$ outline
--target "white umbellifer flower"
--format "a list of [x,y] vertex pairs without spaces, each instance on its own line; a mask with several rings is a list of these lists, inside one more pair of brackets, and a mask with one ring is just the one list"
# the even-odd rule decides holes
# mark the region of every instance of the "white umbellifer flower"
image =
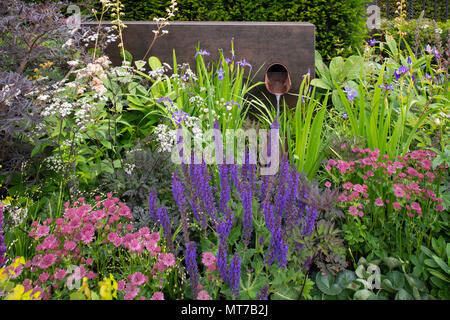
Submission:
[[38,97],[37,99],[41,101],[47,101],[49,99],[49,95],[44,95],[46,94],[42,95],[38,96]]
[[23,221],[27,218],[28,210],[27,208],[21,208],[15,207],[10,209],[10,217],[12,220],[15,228],[21,225]]
[[66,63],[70,66],[74,67],[79,65],[79,61],[77,60],[72,60],[74,61],[69,61]]
[[426,24],[422,26],[422,29],[427,29],[429,26]]
[[436,30],[435,28],[435,33],[440,34],[442,34],[442,29],[438,28]]
[[73,39],[72,38],[68,39],[63,45],[62,48],[63,48],[67,47],[72,46],[73,42]]

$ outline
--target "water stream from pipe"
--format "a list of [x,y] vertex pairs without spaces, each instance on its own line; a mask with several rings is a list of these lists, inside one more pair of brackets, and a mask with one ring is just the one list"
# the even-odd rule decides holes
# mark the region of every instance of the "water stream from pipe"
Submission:
[[277,101],[277,121],[281,121],[279,119],[279,107],[281,94],[275,94]]

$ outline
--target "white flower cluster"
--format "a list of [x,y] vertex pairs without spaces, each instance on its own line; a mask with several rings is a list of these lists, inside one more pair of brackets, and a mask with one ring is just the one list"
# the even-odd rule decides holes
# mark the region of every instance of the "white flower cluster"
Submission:
[[158,151],[163,152],[171,152],[174,145],[175,145],[176,139],[176,130],[170,130],[168,126],[164,124],[159,124],[155,129],[154,133],[156,134],[159,144]]
[[[11,100],[17,96],[21,94],[21,90],[19,89],[14,88],[14,84],[8,84],[4,86],[0,92],[0,102],[2,102],[6,104],[7,106],[11,106],[12,101]],[[10,93],[12,90],[16,90],[11,93],[13,94]]]
[[206,102],[204,98],[199,95],[194,95],[196,96],[192,96],[189,100],[190,104],[192,104],[200,108],[206,106]]
[[[92,30],[88,30],[81,37],[85,47],[89,46],[91,42],[95,42],[98,38],[99,35],[96,31]],[[102,29],[105,31],[106,39],[103,40],[106,45],[110,43],[115,42],[117,41],[118,37],[115,33],[114,29],[111,27],[106,27]]]
[[170,65],[166,63],[163,63],[161,67],[155,70],[153,70],[149,71],[148,75],[154,79],[158,79],[162,77],[167,72],[171,70],[173,70],[172,69]]
[[127,175],[131,175],[132,174],[134,169],[135,169],[136,165],[131,163],[126,163],[124,166],[124,171]]
[[8,210],[10,214],[10,217],[13,222],[13,226],[16,227],[20,226],[24,220],[26,220],[28,216],[28,209],[26,208],[21,208],[17,207],[13,206],[15,207],[10,207]]
[[41,116],[46,117],[57,116],[61,117],[65,117],[71,114],[74,108],[74,104],[67,102],[69,101],[64,101],[57,97],[56,97],[52,99],[52,103],[46,106],[45,107],[41,112]]
[[[157,139],[159,143],[158,151],[163,152],[171,152],[176,144],[177,142],[177,129],[173,129],[169,128],[166,124],[159,124],[155,129],[154,133],[156,134]],[[202,131],[200,119],[195,117],[188,116],[183,120],[184,128],[188,129],[192,133],[194,137],[202,137]]]
[[50,156],[46,158],[45,158],[43,162],[47,165],[48,168],[55,171],[56,172],[60,172],[64,169],[64,165],[62,161],[59,156]]

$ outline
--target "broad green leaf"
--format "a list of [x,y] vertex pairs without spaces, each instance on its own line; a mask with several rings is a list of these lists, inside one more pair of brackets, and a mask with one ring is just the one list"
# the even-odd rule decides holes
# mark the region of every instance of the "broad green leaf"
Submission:
[[391,257],[386,257],[382,259],[384,263],[388,266],[390,270],[394,269],[402,265],[402,263],[399,259]]
[[404,289],[400,289],[397,293],[395,297],[395,300],[414,300],[413,296],[405,290]]
[[367,300],[371,297],[374,296],[374,293],[367,289],[362,289],[355,292],[354,297],[353,295],[354,300]]
[[425,283],[421,280],[411,276],[407,274],[405,274],[405,277],[407,281],[412,288],[417,288],[419,291],[426,292],[427,290]]
[[125,50],[120,50],[120,54],[121,58],[126,60],[127,62],[131,63],[133,59],[133,58],[132,54],[129,51]]
[[157,57],[153,56],[151,56],[148,61],[149,63],[149,65],[153,71],[154,71],[162,67],[162,63],[161,62]]
[[403,288],[405,284],[405,280],[404,276],[401,272],[397,271],[393,270],[395,271],[390,271],[390,272],[386,274],[386,278],[390,280],[394,289],[399,290]]
[[344,61],[342,57],[339,56],[332,59],[329,69],[331,76],[333,82],[342,83],[345,79]]
[[324,293],[328,295],[337,295],[341,292],[342,292],[344,288],[339,285],[336,281],[336,277],[330,274],[326,275],[321,275],[319,271],[316,276],[316,284],[319,289]]
[[450,275],[450,267],[440,258],[436,256],[433,256],[433,260],[441,267],[441,269],[449,275]]
[[293,288],[286,285],[284,286],[283,286],[277,290],[271,295],[271,299],[274,300],[294,300],[298,299],[299,293],[298,291]]
[[311,80],[311,85],[317,87],[324,89],[330,90],[331,88],[324,80],[319,78],[316,78]]

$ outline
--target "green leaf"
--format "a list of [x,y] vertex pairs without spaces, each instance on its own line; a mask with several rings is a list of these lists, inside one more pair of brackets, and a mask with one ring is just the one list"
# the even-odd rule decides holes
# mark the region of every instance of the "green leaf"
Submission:
[[394,269],[402,265],[402,263],[399,259],[391,257],[386,257],[382,259],[384,263],[388,266],[390,270]]
[[362,289],[355,292],[354,297],[353,295],[354,300],[367,300],[371,297],[374,296],[374,293],[367,289]]
[[284,286],[283,286],[277,290],[271,295],[271,299],[274,300],[294,300],[298,299],[299,295],[299,292],[290,287],[286,285]]
[[405,280],[404,276],[401,272],[397,271],[392,271],[386,274],[386,278],[390,280],[392,284],[392,286],[395,290],[399,290],[403,288],[405,284]]
[[162,67],[162,63],[161,62],[157,57],[153,56],[151,56],[148,61],[151,68],[154,71]]
[[119,159],[117,159],[113,161],[113,167],[116,168],[120,168],[122,167],[121,163]]
[[71,293],[69,297],[70,300],[86,300],[86,298],[84,294],[81,292],[78,291]]
[[337,274],[337,279],[336,284],[343,288],[347,288],[355,279],[356,281],[356,277],[355,273],[349,270],[345,270],[340,272]]
[[364,265],[362,264],[360,265],[359,265],[355,271],[357,277],[361,279],[365,279],[367,274],[366,274]]
[[241,228],[239,225],[235,227],[230,231],[229,242],[229,243],[233,244],[237,242],[240,237],[241,233]]
[[395,300],[414,300],[413,296],[410,294],[405,290],[404,289],[400,289],[397,293],[395,297]]
[[140,69],[144,67],[145,65],[145,61],[135,61],[135,65],[137,69]]
[[411,276],[407,274],[404,275],[409,285],[413,288],[417,288],[419,291],[426,292],[427,290],[425,283],[421,280]]
[[120,50],[120,54],[121,58],[126,60],[127,61],[131,63],[133,59],[133,57],[131,53],[129,51],[125,50]]
[[342,57],[338,56],[338,57],[333,58],[330,64],[329,70],[330,70],[331,77],[333,82],[342,83],[345,79],[344,61]]
[[450,275],[450,267],[440,258],[436,256],[433,256],[433,260],[438,264],[441,269],[449,275]]
[[312,79],[310,84],[313,86],[328,90],[332,89],[331,88],[324,80],[317,78],[313,79]]
[[326,275],[322,275],[319,271],[316,276],[316,284],[319,289],[324,293],[328,295],[337,295],[341,292],[343,291],[344,287],[342,287],[337,283],[336,282],[336,277],[330,274]]

